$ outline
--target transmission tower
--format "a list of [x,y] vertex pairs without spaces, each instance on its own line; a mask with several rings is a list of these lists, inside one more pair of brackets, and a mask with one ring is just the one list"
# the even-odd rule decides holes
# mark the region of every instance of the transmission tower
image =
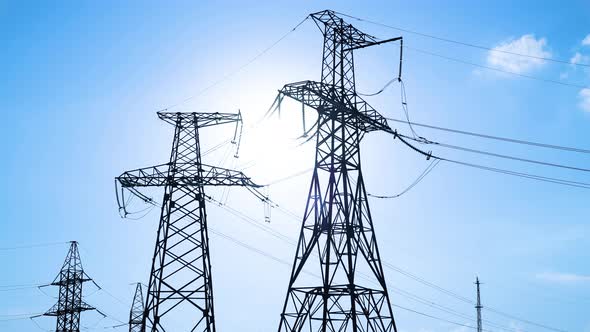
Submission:
[[[315,129],[316,145],[315,166],[312,178],[295,259],[278,331],[396,331],[395,324],[378,249],[361,168],[359,143],[365,133],[379,130],[394,133],[387,123],[385,118],[358,96],[355,85],[353,50],[397,40],[401,37],[380,41],[345,22],[332,11],[327,10],[310,15],[324,36],[321,82],[307,81],[287,84],[280,90],[276,100],[279,108],[284,95],[302,103],[305,113],[305,106],[315,109],[318,114],[317,122],[305,135]],[[321,275],[321,282],[311,280],[301,273],[305,270]]]
[[241,114],[219,113],[180,113],[158,112],[159,119],[175,126],[170,162],[164,164],[125,172],[116,179],[121,186],[148,202],[153,202],[137,190],[138,187],[165,187],[160,218],[146,298],[141,331],[215,331],[215,325],[209,242],[205,205],[204,186],[245,186],[261,199],[267,199],[254,188],[259,187],[241,172],[208,165],[202,164],[199,132],[201,128],[230,123],[236,123],[235,139],[242,120]]
[[84,271],[81,262],[80,256],[78,250],[78,242],[72,241],[67,255],[59,274],[50,285],[59,286],[58,302],[43,315],[46,316],[53,316],[57,317],[56,332],[80,332],[80,315],[81,311],[94,310],[96,309],[82,301],[82,288],[84,283],[92,280]]
[[141,283],[137,283],[132,305],[130,312],[129,321],[129,332],[142,332],[143,315],[144,311],[143,294],[142,287]]
[[477,302],[475,307],[477,312],[477,332],[482,332],[482,322],[481,309],[484,307],[481,305],[480,292],[480,286],[481,284],[478,277],[476,277],[476,282],[475,282],[477,290]]

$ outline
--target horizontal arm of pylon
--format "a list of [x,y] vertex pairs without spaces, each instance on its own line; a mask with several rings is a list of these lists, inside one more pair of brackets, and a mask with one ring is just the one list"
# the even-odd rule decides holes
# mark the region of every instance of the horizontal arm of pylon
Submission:
[[[342,95],[341,89],[333,85],[312,81],[303,81],[285,85],[278,93],[303,103],[307,106],[322,112],[326,105],[334,106],[338,106],[339,111],[345,110],[349,114],[358,116],[361,121],[356,121],[357,124],[361,130],[367,132],[380,130],[393,133],[386,120],[382,115],[361,98],[358,96],[347,97]],[[349,121],[353,124],[355,121]]]
[[43,314],[43,316],[59,316],[64,314],[68,314],[74,312],[79,312],[97,309],[93,307],[82,301],[78,304],[80,305],[75,305],[75,307],[66,309],[59,310],[59,303],[56,304],[51,307],[48,311]]
[[230,123],[235,122],[242,121],[241,113],[225,113],[213,112],[209,113],[199,112],[193,112],[189,113],[183,112],[158,112],[158,117],[162,120],[175,126],[179,124],[183,127],[187,128],[194,127],[196,124],[199,128]]
[[117,178],[122,187],[145,187],[170,185],[181,186],[231,186],[260,187],[242,172],[208,165],[201,165],[201,170],[193,163],[177,163],[174,167],[169,164],[165,164],[133,170],[125,172]]

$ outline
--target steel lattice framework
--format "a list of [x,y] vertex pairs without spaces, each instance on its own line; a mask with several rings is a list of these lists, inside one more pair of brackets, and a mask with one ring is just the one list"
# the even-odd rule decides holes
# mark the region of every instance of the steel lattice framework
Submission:
[[241,113],[180,113],[158,112],[159,118],[175,126],[171,155],[169,163],[125,172],[117,178],[122,187],[134,191],[136,187],[164,186],[164,194],[151,271],[142,323],[142,332],[147,330],[160,332],[167,331],[179,332],[186,331],[215,331],[215,324],[209,242],[207,227],[204,186],[243,186],[251,189],[259,187],[241,172],[202,164],[199,134],[200,128],[230,123],[242,123]]
[[83,302],[82,297],[82,288],[84,283],[92,280],[84,271],[82,265],[78,249],[78,245],[76,241],[72,241],[68,253],[59,274],[50,285],[59,286],[58,302],[43,315],[48,316],[57,316],[56,332],[80,332],[80,314],[82,311],[95,310],[95,308]]
[[[378,130],[393,133],[385,118],[357,95],[355,85],[353,50],[383,43],[351,26],[331,11],[327,10],[310,15],[324,36],[321,82],[305,81],[285,85],[279,92],[277,99],[280,103],[284,95],[318,111],[318,119],[314,126],[317,141],[315,164],[294,264],[289,282],[289,286],[280,320],[279,331],[397,331],[387,290],[361,168],[359,143],[365,133]],[[316,283],[301,275],[304,269],[320,274],[321,282]]]
[[478,277],[476,277],[476,282],[475,282],[477,290],[477,300],[475,308],[476,308],[477,316],[477,332],[481,332],[483,331],[482,326],[482,321],[481,310],[483,307],[481,304],[480,290],[480,286],[481,284]]
[[129,332],[142,332],[144,307],[142,286],[141,283],[137,283],[129,318]]

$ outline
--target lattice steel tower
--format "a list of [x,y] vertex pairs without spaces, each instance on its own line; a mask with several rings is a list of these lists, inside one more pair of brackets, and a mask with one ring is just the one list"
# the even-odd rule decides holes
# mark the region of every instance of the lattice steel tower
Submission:
[[219,113],[181,113],[159,112],[158,117],[175,127],[170,161],[165,164],[125,172],[117,178],[122,187],[145,199],[135,188],[153,186],[161,186],[165,188],[158,231],[144,310],[142,330],[182,332],[189,331],[215,331],[215,326],[209,242],[207,227],[204,186],[245,186],[251,189],[257,187],[250,179],[240,172],[202,164],[199,136],[200,128],[229,123],[242,123],[241,114]]
[[141,283],[137,283],[129,318],[129,332],[142,332],[144,307],[142,286]]
[[477,302],[475,308],[476,308],[477,316],[477,332],[482,332],[482,322],[481,309],[484,307],[481,305],[480,292],[480,286],[481,284],[477,276],[476,278],[476,282],[475,282],[477,289]]
[[95,308],[85,303],[82,299],[82,293],[83,283],[93,280],[84,272],[78,250],[78,245],[76,241],[72,241],[67,255],[59,274],[50,285],[59,286],[58,302],[43,315],[46,316],[57,316],[56,332],[80,332],[80,315],[82,311],[95,310]]
[[[280,103],[284,95],[318,111],[318,119],[314,126],[317,141],[314,172],[312,178],[296,255],[286,298],[280,320],[279,331],[396,331],[395,324],[378,249],[361,168],[359,143],[365,133],[378,130],[394,133],[383,117],[356,94],[355,85],[353,50],[400,39],[402,37],[381,41],[364,33],[344,21],[333,12],[327,10],[310,15],[324,36],[321,82],[305,81],[285,85],[279,92],[277,99]],[[322,275],[319,283],[301,274],[304,269]]]

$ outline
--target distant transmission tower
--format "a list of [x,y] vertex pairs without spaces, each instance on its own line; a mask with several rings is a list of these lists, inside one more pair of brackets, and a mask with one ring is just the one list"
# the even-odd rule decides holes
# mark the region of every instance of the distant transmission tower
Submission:
[[80,315],[81,311],[94,310],[96,309],[82,301],[82,289],[83,283],[93,280],[84,272],[81,262],[80,256],[78,250],[78,242],[72,241],[67,255],[59,274],[50,285],[59,286],[59,291],[58,302],[43,315],[46,316],[57,316],[56,332],[80,332]]
[[480,284],[481,284],[478,277],[476,277],[476,282],[475,282],[477,289],[477,302],[475,307],[477,312],[477,332],[482,332],[482,322],[481,309],[484,307],[481,305],[480,292]]
[[[321,82],[305,81],[285,85],[279,92],[277,99],[279,107],[284,95],[318,111],[318,119],[313,128],[317,139],[315,165],[297,250],[288,290],[280,320],[279,331],[396,331],[395,324],[376,239],[361,167],[359,145],[364,133],[381,130],[393,133],[385,118],[358,96],[355,85],[353,50],[397,40],[401,37],[380,41],[345,22],[332,11],[327,10],[310,15],[324,36]],[[304,269],[322,275],[319,282],[303,274]]]
[[197,331],[215,331],[215,326],[209,242],[205,205],[206,197],[203,186],[246,186],[261,199],[266,199],[254,188],[259,187],[241,172],[202,164],[199,132],[201,128],[228,123],[236,123],[235,139],[242,120],[241,114],[217,113],[180,113],[158,112],[159,118],[175,127],[170,161],[164,164],[125,172],[117,178],[122,187],[127,189],[147,202],[153,201],[137,191],[137,187],[164,187],[164,194],[159,225],[146,298],[141,331],[170,331],[174,332]]
[[143,295],[142,287],[141,283],[137,283],[129,318],[129,332],[141,332],[142,328],[144,308]]

